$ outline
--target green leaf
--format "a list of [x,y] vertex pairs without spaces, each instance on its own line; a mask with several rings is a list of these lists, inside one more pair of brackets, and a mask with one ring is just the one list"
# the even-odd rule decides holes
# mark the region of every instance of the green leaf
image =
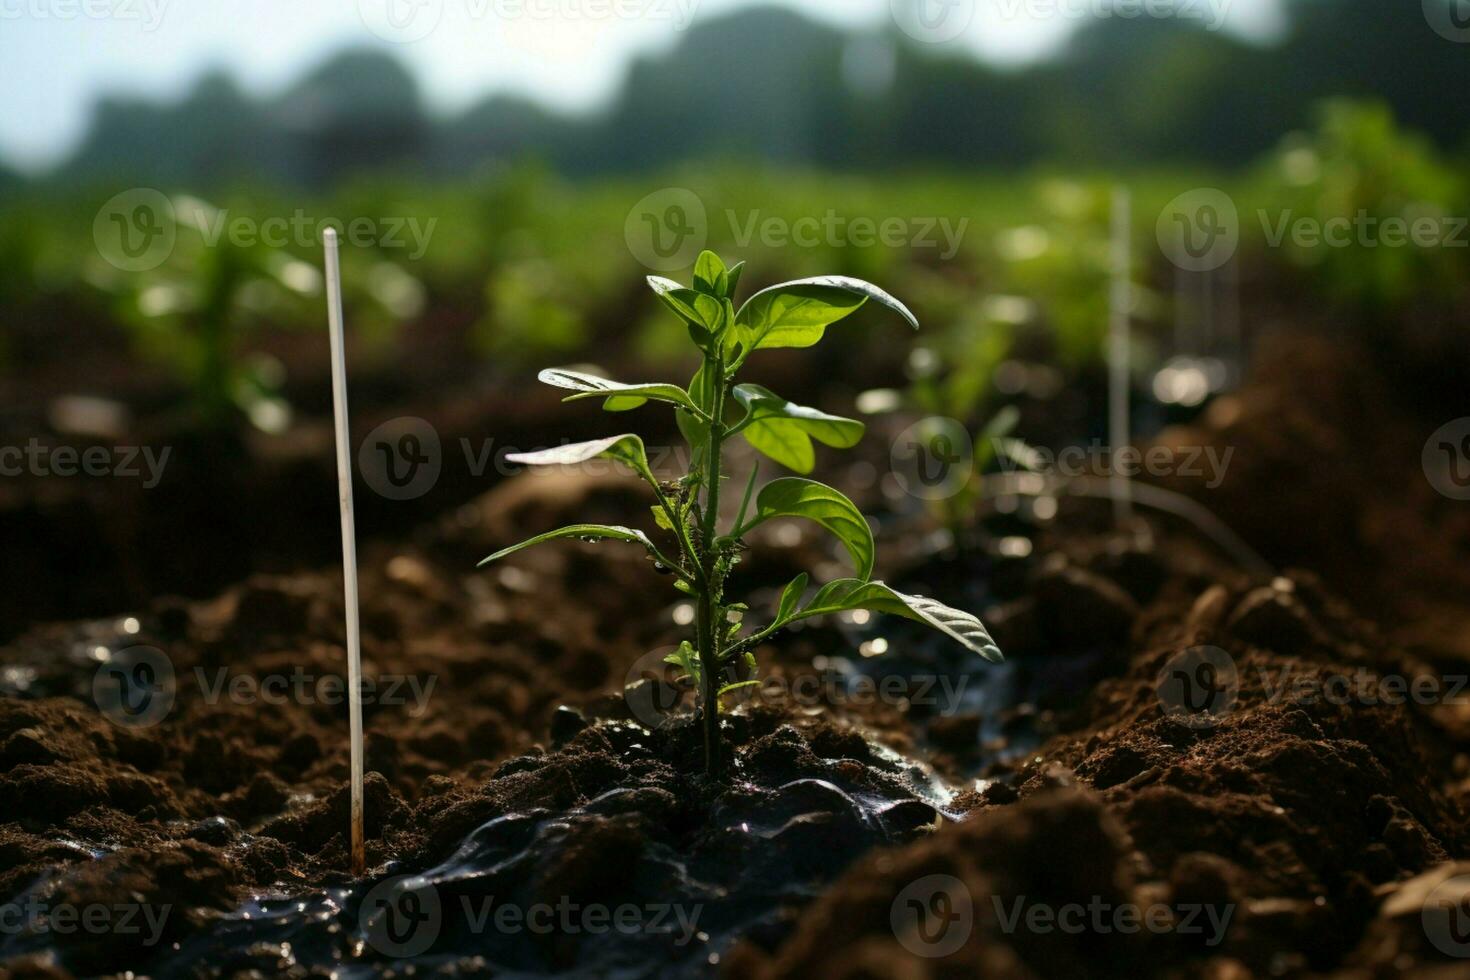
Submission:
[[1040,452],[1021,439],[1012,437],[1003,437],[992,440],[990,457],[998,460],[1001,469],[1006,472],[1013,472],[1018,468],[1032,472],[1040,472],[1046,469],[1045,460]]
[[726,291],[726,296],[733,300],[738,288],[739,283],[746,266],[746,262],[742,261],[729,268],[728,273],[728,279]]
[[[730,683],[721,687],[717,693],[717,699],[723,699],[728,693],[748,687],[759,686],[761,682],[755,679]],[[725,710],[722,703],[719,707],[721,711]]]
[[838,276],[823,276],[789,282],[770,287],[755,294],[742,307],[736,318],[737,329],[732,333],[751,350],[787,347],[809,347],[821,340],[827,326],[848,316],[870,299],[898,313],[917,330],[919,322],[903,303],[876,286],[861,280]]
[[560,369],[549,369],[541,371],[537,379],[549,385],[578,392],[563,400],[570,402],[595,397],[607,397],[606,407],[614,412],[638,407],[650,399],[670,403],[686,409],[695,409],[695,404],[684,390],[677,385],[666,383],[624,384],[584,373]]
[[863,423],[795,404],[759,385],[741,383],[730,392],[736,401],[747,409],[747,415],[738,427],[748,442],[759,451],[796,472],[810,473],[815,464],[815,453],[811,443],[812,438],[834,448],[849,448],[857,444],[866,429]]
[[[696,455],[701,451],[708,438],[708,428],[698,416],[683,410],[676,412],[676,424]],[[705,371],[702,366],[691,380],[688,391],[691,400],[703,411],[707,413],[713,410],[710,404],[705,381]]]
[[809,605],[793,616],[790,621],[855,609],[863,609],[901,616],[922,623],[942,632],[972,651],[991,661],[1001,661],[1003,655],[983,624],[977,617],[925,597],[903,594],[880,582],[867,582],[856,579],[841,579],[829,583],[820,590]]
[[722,299],[727,295],[728,281],[728,272],[722,260],[713,252],[705,250],[699,256],[694,269],[694,282],[696,290],[710,296]]
[[696,345],[704,349],[710,346],[715,336],[719,334],[725,322],[724,303],[719,299],[659,276],[648,276],[648,283],[664,304],[684,320]]
[[691,680],[694,684],[698,685],[701,675],[701,666],[693,648],[689,641],[685,640],[681,642],[676,651],[663,659],[665,663],[681,668],[684,672],[684,676]]
[[536,452],[507,454],[507,460],[526,465],[573,465],[597,458],[609,458],[624,463],[651,483],[658,484],[649,468],[644,445],[641,438],[635,434],[626,434],[599,440],[562,446]]
[[561,528],[532,538],[494,553],[480,562],[479,567],[483,566],[535,545],[554,540],[575,537],[586,541],[599,540],[615,540],[641,544],[652,553],[654,549],[652,542],[642,531],[620,526],[581,524]]
[[[773,518],[786,517],[801,518],[815,522],[837,537],[847,551],[861,578],[865,580],[872,574],[875,550],[874,539],[868,523],[856,506],[838,491],[818,482],[796,478],[783,478],[771,482],[757,494],[756,517],[742,532]],[[783,593],[783,605],[787,596]]]
[[996,454],[1000,442],[1007,437],[1019,422],[1021,412],[1014,406],[1005,406],[992,417],[976,438],[974,446],[974,465],[977,470],[982,469]]
[[809,581],[809,576],[805,573],[799,573],[783,590],[778,605],[775,622],[783,622],[788,621],[798,608]]
[[695,305],[699,295],[696,291],[664,277],[650,275],[646,280],[655,293],[665,305],[678,315],[691,323],[701,322],[699,313]]
[[708,433],[702,422],[694,416],[686,412],[681,411],[676,414],[676,422],[682,434],[696,455],[701,451],[707,440]]

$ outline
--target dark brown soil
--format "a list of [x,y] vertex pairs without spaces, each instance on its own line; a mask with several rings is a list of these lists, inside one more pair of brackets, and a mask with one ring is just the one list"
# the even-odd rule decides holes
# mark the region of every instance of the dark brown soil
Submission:
[[[636,975],[915,977],[1458,975],[1460,964],[1433,945],[1421,915],[1427,896],[1470,855],[1464,807],[1470,791],[1470,695],[1396,704],[1386,678],[1453,680],[1470,662],[1470,517],[1425,484],[1418,451],[1431,426],[1392,397],[1363,354],[1299,337],[1265,349],[1253,384],[1160,441],[1235,448],[1225,485],[1199,497],[1284,570],[1273,579],[1252,579],[1173,520],[1149,521],[1147,538],[1117,536],[1101,507],[1073,500],[1036,532],[1034,554],[1005,564],[975,553],[885,572],[940,594],[978,590],[1015,674],[951,659],[918,634],[885,627],[889,660],[858,654],[873,628],[836,622],[793,633],[762,652],[763,673],[787,685],[845,663],[848,678],[885,669],[912,685],[890,701],[837,697],[821,683],[822,704],[754,699],[726,723],[738,767],[729,787],[703,780],[694,735],[682,721],[645,732],[619,693],[639,657],[677,640],[676,595],[639,554],[608,545],[547,548],[486,572],[472,568],[492,548],[570,517],[638,523],[646,502],[627,481],[564,476],[514,479],[394,546],[374,545],[363,554],[364,656],[369,677],[408,681],[367,708],[368,856],[375,876],[427,873],[442,896],[616,904],[658,897],[703,909],[702,937],[680,945],[643,934],[627,945],[564,932],[508,938],[453,921],[420,972],[476,976],[492,968]],[[254,577],[209,601],[154,600],[124,619],[36,627],[0,653],[0,797],[13,802],[0,823],[0,895],[81,907],[130,903],[171,909],[159,942],[119,931],[8,930],[0,939],[11,976],[113,973],[302,975],[352,965],[382,971],[392,957],[347,942],[361,896],[346,874],[346,706],[295,696],[272,704],[208,696],[219,677],[339,677],[343,670],[340,579],[329,574]],[[177,682],[170,711],[151,727],[115,723],[99,713],[92,689],[99,665],[140,644],[163,652]],[[1160,688],[1190,649],[1222,650],[1238,683],[1215,717],[1174,710]],[[921,672],[1012,678],[1021,697],[999,709],[936,711],[911,689]],[[827,553],[808,537],[794,557],[759,539],[742,573],[763,589]],[[312,924],[238,913],[265,894],[336,903]],[[1346,701],[1305,696],[1330,679],[1367,677]],[[1165,909],[1156,929],[1119,929],[1117,911]],[[1049,928],[1028,914],[1087,909],[1082,929]],[[945,787],[886,752],[931,759]]]

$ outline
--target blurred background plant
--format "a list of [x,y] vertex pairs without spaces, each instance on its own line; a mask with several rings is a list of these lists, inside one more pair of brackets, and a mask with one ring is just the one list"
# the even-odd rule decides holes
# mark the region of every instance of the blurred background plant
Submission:
[[[572,112],[541,96],[496,91],[449,106],[422,50],[361,46],[363,26],[352,17],[276,90],[243,85],[235,70],[209,69],[165,99],[102,86],[78,137],[45,166],[0,172],[0,347],[15,383],[60,385],[71,347],[53,344],[60,323],[97,350],[125,347],[181,380],[194,414],[217,422],[233,412],[271,429],[289,423],[281,393],[290,378],[325,380],[291,331],[321,332],[314,242],[278,250],[205,244],[192,216],[182,221],[174,256],[150,272],[123,273],[100,262],[90,228],[99,204],[128,187],[153,187],[248,220],[287,214],[415,220],[426,233],[420,250],[378,242],[343,253],[358,368],[386,375],[412,364],[414,385],[492,383],[547,360],[682,359],[636,278],[644,269],[628,240],[630,208],[669,188],[691,192],[702,204],[702,245],[748,261],[746,288],[827,271],[858,276],[905,294],[931,329],[912,356],[860,316],[822,374],[864,386],[909,387],[904,404],[982,426],[1000,404],[1096,383],[1108,319],[1110,192],[1121,182],[1133,191],[1135,364],[1144,393],[1174,359],[1214,357],[1214,350],[1177,350],[1181,277],[1156,246],[1151,226],[1166,202],[1197,187],[1223,187],[1239,208],[1243,249],[1229,271],[1246,291],[1304,284],[1348,323],[1398,321],[1432,303],[1448,310],[1465,301],[1464,251],[1449,247],[1272,247],[1255,217],[1458,219],[1470,208],[1463,172],[1466,124],[1444,101],[1470,83],[1470,59],[1435,26],[1434,7],[1363,0],[1263,0],[1233,13],[1222,28],[1185,17],[1068,19],[1048,49],[1004,67],[976,47],[980,26],[951,45],[921,44],[898,28],[885,2],[870,21],[851,3],[824,20],[801,9],[734,2],[669,35],[665,47],[622,51],[624,73],[596,106]],[[850,234],[854,221],[899,222],[908,236],[896,244]],[[150,42],[158,53],[183,58],[194,42],[166,22]],[[803,220],[822,228],[812,240],[792,234]],[[1383,73],[1387,65],[1414,64],[1414,73]],[[1214,301],[1238,283],[1222,279]]]
[[[1421,134],[1407,131],[1396,121],[1392,108],[1380,101],[1330,100],[1320,108],[1317,127],[1289,134],[1262,165],[1259,180],[1262,215],[1256,247],[1279,247],[1287,261],[1302,271],[1315,292],[1336,307],[1380,316],[1414,297],[1444,300],[1463,292],[1470,236],[1465,222],[1470,213],[1463,168],[1452,163]],[[1416,226],[1429,233],[1422,243],[1385,240],[1385,222],[1395,219],[1412,235]],[[1299,220],[1338,237],[1336,242],[1305,245],[1292,229]],[[1268,240],[1280,236],[1279,245]]]
[[229,428],[233,412],[242,412],[254,425],[267,431],[281,431],[290,424],[289,408],[279,396],[285,370],[278,360],[246,350],[242,339],[261,322],[301,319],[306,310],[292,307],[298,300],[320,293],[322,277],[315,267],[280,250],[261,245],[241,246],[220,231],[220,210],[195,197],[180,196],[173,199],[177,240],[166,262],[145,273],[126,273],[100,262],[93,264],[92,282],[117,297],[115,309],[141,356],[166,365],[186,388],[188,413],[204,428]]

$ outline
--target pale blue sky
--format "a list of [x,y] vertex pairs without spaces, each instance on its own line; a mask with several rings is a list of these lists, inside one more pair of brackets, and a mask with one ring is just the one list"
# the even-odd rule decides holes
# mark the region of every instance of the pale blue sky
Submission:
[[[795,8],[822,19],[858,28],[891,24],[890,0],[0,0],[0,158],[26,169],[43,168],[69,151],[84,130],[91,101],[102,92],[120,91],[166,98],[180,93],[209,66],[224,65],[252,92],[278,91],[336,49],[355,44],[376,44],[393,50],[409,63],[436,109],[454,109],[492,91],[524,92],[559,108],[590,108],[613,92],[631,56],[673,46],[686,24],[761,2]],[[1051,51],[1086,12],[1107,6],[1109,0],[924,0],[975,7],[968,29],[954,43],[996,60],[1023,61]],[[1268,33],[1276,26],[1277,0],[1178,0],[1200,20],[1219,21],[1244,33]],[[405,33],[396,33],[382,15],[386,4],[394,3]],[[425,36],[404,42],[431,25]]]

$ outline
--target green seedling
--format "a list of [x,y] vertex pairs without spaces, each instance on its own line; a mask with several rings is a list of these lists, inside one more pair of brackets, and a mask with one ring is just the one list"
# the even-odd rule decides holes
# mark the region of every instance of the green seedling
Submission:
[[290,413],[278,390],[283,369],[270,358],[245,356],[240,341],[257,327],[288,312],[297,316],[305,307],[302,300],[320,292],[320,274],[311,265],[261,243],[246,247],[211,235],[221,212],[197,198],[175,198],[177,239],[170,261],[152,270],[119,278],[112,285],[120,301],[119,312],[143,354],[171,367],[186,387],[188,408],[196,423],[207,429],[232,428],[241,414],[266,430],[283,425]]
[[[870,527],[858,508],[837,489],[801,477],[780,477],[756,490],[758,467],[753,466],[733,520],[720,520],[727,443],[739,436],[760,453],[796,473],[808,474],[815,466],[814,440],[835,448],[851,448],[863,436],[864,424],[793,403],[761,386],[734,380],[750,355],[770,349],[810,347],[822,339],[827,327],[853,313],[870,300],[895,312],[917,329],[917,320],[901,302],[868,282],[840,277],[820,277],[784,283],[755,293],[737,311],[734,302],[744,263],[728,269],[712,252],[700,255],[691,288],[657,276],[647,280],[662,302],[682,321],[701,356],[701,366],[687,388],[671,383],[624,384],[570,370],[542,371],[541,381],[573,392],[566,401],[600,398],[606,411],[622,412],[653,402],[669,404],[691,449],[687,472],[666,483],[652,473],[642,439],[633,433],[508,458],[527,465],[579,464],[597,458],[612,459],[628,467],[648,484],[655,496],[654,519],[666,543],[661,545],[647,532],[627,527],[583,524],[558,529],[492,554],[482,566],[539,543],[563,538],[622,541],[639,545],[696,605],[695,635],[668,658],[697,688],[702,719],[706,768],[711,776],[721,776],[720,700],[731,689],[756,684],[754,650],[777,632],[798,621],[860,609],[900,615],[935,628],[986,659],[1000,660],[1000,652],[979,618],[921,596],[905,595],[871,578],[876,548]],[[729,595],[730,576],[744,549],[744,538],[761,525],[781,517],[810,520],[837,538],[857,573],[822,585],[808,600],[808,574],[800,574],[784,587],[771,622],[748,631],[742,622],[749,608]]]
[[[290,426],[293,412],[284,395],[285,367],[271,355],[250,349],[268,327],[304,327],[313,299],[322,292],[321,274],[311,264],[261,240],[236,241],[227,230],[230,215],[195,197],[174,197],[176,241],[166,262],[143,272],[107,275],[97,283],[116,297],[118,312],[140,354],[170,369],[181,384],[185,410],[205,430],[233,430],[242,420],[271,433]],[[422,286],[399,266],[366,254],[357,277],[349,265],[349,299],[359,298],[358,336],[375,324],[382,328],[417,313]]]

